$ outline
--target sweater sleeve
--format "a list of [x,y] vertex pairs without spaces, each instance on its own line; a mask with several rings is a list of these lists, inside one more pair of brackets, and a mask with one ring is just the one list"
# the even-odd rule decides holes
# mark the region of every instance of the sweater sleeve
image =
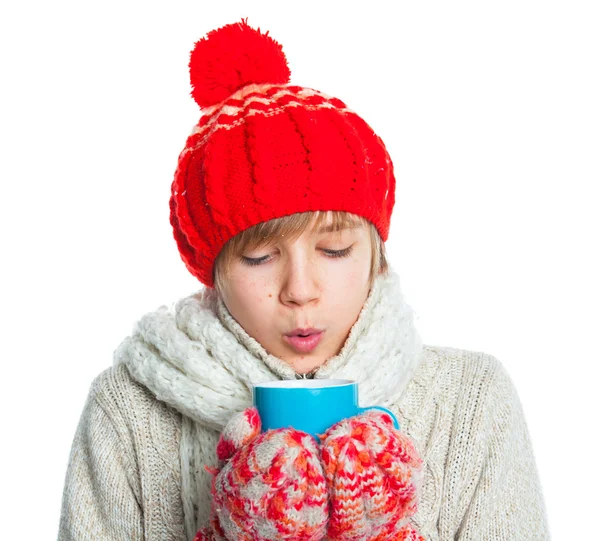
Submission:
[[550,539],[545,506],[531,442],[521,403],[510,377],[501,363],[492,357],[495,367],[494,377],[490,386],[481,432],[475,439],[475,455],[482,457],[477,466],[474,487],[469,496],[464,515],[454,538],[458,541],[546,541]]
[[132,459],[121,439],[112,420],[106,413],[97,399],[92,387],[78,424],[71,449],[64,487],[58,537],[58,541],[143,541],[143,515],[129,480],[133,470],[130,466]]

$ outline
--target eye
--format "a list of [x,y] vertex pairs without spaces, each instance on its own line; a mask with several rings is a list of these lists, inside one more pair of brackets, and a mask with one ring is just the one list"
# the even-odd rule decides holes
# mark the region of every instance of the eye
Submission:
[[260,258],[251,258],[244,256],[241,257],[243,263],[246,265],[250,266],[254,266],[259,265],[268,259],[269,256],[264,256]]
[[325,249],[323,250],[327,255],[328,257],[335,258],[345,257],[349,255],[352,251],[353,245],[341,250],[329,250]]
[[[338,258],[345,257],[349,256],[353,249],[353,245],[341,250],[335,250],[321,249],[329,258]],[[252,258],[245,256],[241,256],[242,263],[249,266],[257,266],[269,260],[269,255],[258,258]]]

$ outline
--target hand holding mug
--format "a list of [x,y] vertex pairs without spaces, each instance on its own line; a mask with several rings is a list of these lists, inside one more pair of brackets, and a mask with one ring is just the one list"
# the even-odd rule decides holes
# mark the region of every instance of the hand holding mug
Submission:
[[327,531],[327,540],[338,541],[362,539],[368,540],[425,541],[409,523],[409,518],[415,514],[422,480],[421,473],[422,461],[409,437],[394,428],[392,419],[388,414],[375,410],[371,410],[352,418],[343,420],[328,429],[322,437],[321,451],[331,504],[330,516]]
[[261,433],[261,422],[256,408],[248,408],[232,418],[223,431],[217,447],[219,470],[215,472],[212,485],[212,505],[211,526],[198,532],[196,541],[217,541],[223,539],[234,541],[253,541],[265,539],[280,539],[311,540],[324,538],[328,514],[328,496],[317,443],[311,435],[293,428],[283,428],[270,430]]
[[330,514],[327,529],[327,539],[332,541],[357,540],[402,540],[419,541],[423,539],[408,523],[409,518],[415,514],[422,481],[422,462],[410,438],[401,432],[398,421],[392,412],[380,406],[360,407],[358,399],[358,383],[351,380],[300,380],[268,382],[254,387],[254,401],[263,423],[262,429],[292,427],[310,433],[320,445],[330,502]]
[[407,521],[416,511],[417,496],[420,489],[422,463],[410,439],[399,431],[399,423],[391,411],[380,407],[362,408],[358,406],[358,383],[348,380],[303,380],[270,382],[254,387],[254,407],[234,416],[225,428],[218,445],[219,469],[213,480],[213,512],[210,527],[199,531],[195,541],[286,539],[312,540],[326,538],[331,541],[359,540],[380,541],[425,541]]

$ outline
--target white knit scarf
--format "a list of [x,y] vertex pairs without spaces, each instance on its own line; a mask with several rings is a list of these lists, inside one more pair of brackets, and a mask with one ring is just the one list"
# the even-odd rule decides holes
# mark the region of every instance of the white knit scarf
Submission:
[[[170,308],[164,305],[142,317],[134,326],[133,333],[122,342],[114,353],[114,364],[125,363],[133,378],[149,388],[158,399],[167,403],[184,415],[180,450],[182,469],[182,494],[188,538],[206,517],[208,510],[206,502],[192,502],[205,489],[188,477],[198,469],[198,461],[211,462],[205,451],[213,445],[201,440],[207,429],[220,432],[233,414],[251,405],[253,384],[280,379],[295,379],[296,373],[289,364],[270,354],[237,323],[213,289],[204,288],[178,301]],[[315,373],[315,378],[338,378],[358,381],[360,406],[375,405],[389,406],[398,400],[416,369],[423,346],[413,321],[414,311],[405,301],[400,288],[398,275],[391,269],[385,274],[378,276],[344,345],[337,355],[328,359]]]

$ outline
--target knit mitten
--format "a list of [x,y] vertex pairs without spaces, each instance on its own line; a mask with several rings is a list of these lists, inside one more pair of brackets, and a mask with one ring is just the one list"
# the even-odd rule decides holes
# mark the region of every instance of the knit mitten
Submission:
[[327,539],[331,541],[425,541],[408,522],[409,518],[416,513],[422,480],[422,461],[409,437],[394,428],[392,418],[387,414],[377,410],[372,410],[333,425],[321,438],[321,452],[331,504],[330,518],[327,528]]
[[195,541],[258,541],[279,539],[284,540],[315,541],[324,538],[328,516],[328,494],[317,441],[308,434],[291,428],[271,430],[261,434],[260,420],[256,408],[249,408],[234,416],[224,429],[217,446],[219,468],[214,473],[212,484],[212,510],[210,527],[199,531]]

